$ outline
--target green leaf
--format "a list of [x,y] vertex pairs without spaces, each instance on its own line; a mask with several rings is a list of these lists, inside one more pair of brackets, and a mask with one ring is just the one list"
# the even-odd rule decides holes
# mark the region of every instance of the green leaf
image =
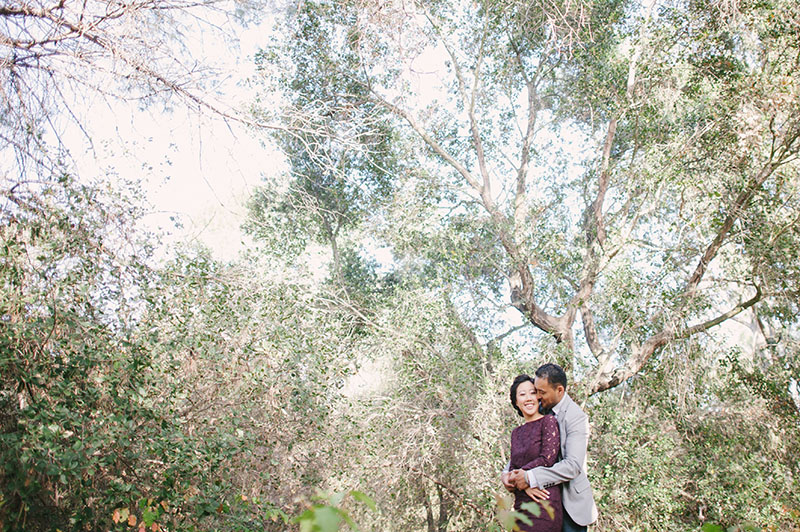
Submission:
[[295,517],[292,521],[293,522],[299,523],[301,531],[311,530],[313,526],[314,522],[314,511],[310,509],[307,509],[299,515]]
[[150,527],[157,520],[158,516],[158,512],[155,512],[148,509],[144,509],[142,519],[146,526]]
[[324,506],[315,510],[314,515],[316,527],[318,528],[320,532],[336,532],[341,524],[342,518],[340,512],[342,511],[330,506]]
[[722,526],[710,523],[706,523],[702,525],[701,530],[703,532],[725,532],[725,530]]
[[300,526],[300,532],[312,532],[314,523],[313,520],[302,520],[299,522]]
[[532,519],[527,515],[523,513],[519,512],[511,512],[511,517],[512,515],[516,523],[516,521],[520,521],[528,525],[532,525],[533,523]]
[[356,500],[368,506],[371,510],[376,511],[377,508],[374,500],[364,493],[358,490],[354,490],[349,493],[356,499]]
[[541,507],[539,503],[535,502],[529,502],[521,504],[521,509],[528,511],[538,518],[541,514]]
[[330,505],[333,506],[339,506],[341,503],[343,499],[346,494],[345,492],[340,492],[342,493],[335,493],[329,496],[328,500]]

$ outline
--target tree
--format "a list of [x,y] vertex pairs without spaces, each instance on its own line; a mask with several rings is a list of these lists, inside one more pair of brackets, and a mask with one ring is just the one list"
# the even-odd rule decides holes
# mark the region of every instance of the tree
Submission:
[[298,13],[296,36],[308,44],[307,48],[290,50],[288,55],[280,55],[281,44],[264,49],[255,56],[258,69],[267,72],[280,61],[276,85],[287,88],[290,104],[279,119],[286,129],[273,132],[278,144],[288,158],[289,174],[263,186],[251,201],[247,230],[261,240],[282,245],[271,246],[285,258],[298,254],[303,248],[308,237],[330,247],[335,281],[342,288],[346,288],[345,273],[347,258],[341,255],[354,251],[341,249],[347,232],[356,229],[362,220],[379,204],[390,200],[392,193],[391,177],[399,168],[393,148],[391,127],[385,109],[375,105],[353,106],[342,94],[368,94],[363,86],[353,81],[347,73],[359,67],[359,57],[346,47],[337,58],[338,71],[321,57],[330,38],[329,28],[319,22],[319,14],[334,16],[329,6],[309,6]]
[[[502,297],[531,325],[559,343],[559,358],[576,371],[589,395],[612,388],[635,376],[663,347],[706,332],[749,309],[780,306],[791,300],[798,278],[788,270],[779,289],[773,274],[795,257],[797,158],[799,148],[797,6],[791,2],[720,4],[704,2],[640,4],[610,0],[535,4],[512,2],[397,4],[303,2],[289,18],[286,30],[293,36],[283,53],[313,63],[315,68],[294,70],[287,92],[300,84],[313,89],[320,102],[338,101],[371,116],[368,110],[379,108],[387,112],[412,172],[396,174],[397,188],[411,192],[380,215],[388,221],[379,231],[402,259],[452,271],[455,277],[480,291],[482,302]],[[310,19],[319,30],[311,39],[298,22]],[[312,119],[321,113],[296,105],[292,111]]]
[[147,103],[179,103],[198,112],[258,127],[276,127],[260,122],[215,98],[213,88],[219,75],[208,62],[196,61],[184,37],[189,34],[222,32],[221,23],[226,17],[251,18],[258,10],[254,3],[242,4],[233,12],[226,3],[214,0],[196,2],[180,0],[137,1],[114,4],[103,0],[82,2],[63,1],[50,4],[38,1],[16,0],[0,6],[0,110],[0,149],[7,157],[5,172],[23,175],[52,174],[71,157],[62,137],[69,123],[93,141],[84,126],[89,106],[107,105],[110,109],[116,101]]
[[66,173],[52,183],[25,184],[4,179],[0,193],[0,413],[0,530],[19,531],[65,529],[129,529],[132,522],[152,529],[284,530],[290,514],[300,512],[298,499],[311,497],[326,474],[326,457],[339,442],[330,427],[331,407],[353,365],[348,353],[361,326],[351,313],[306,304],[316,296],[306,286],[270,280],[258,260],[221,264],[206,251],[178,249],[172,259],[155,267],[152,253],[159,239],[137,231],[139,189],[134,187],[126,194],[80,183]]

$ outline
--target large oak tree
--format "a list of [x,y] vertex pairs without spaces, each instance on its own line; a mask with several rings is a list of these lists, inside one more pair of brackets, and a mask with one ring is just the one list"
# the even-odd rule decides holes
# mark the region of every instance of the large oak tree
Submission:
[[[664,346],[702,334],[752,308],[761,326],[793,303],[797,284],[797,154],[800,149],[800,98],[798,87],[800,9],[792,2],[739,2],[602,0],[569,2],[302,2],[287,20],[288,45],[265,49],[264,62],[280,67],[274,79],[292,98],[286,110],[294,116],[330,121],[328,142],[346,141],[355,121],[395,128],[395,193],[380,210],[373,202],[371,221],[395,252],[398,263],[450,272],[483,301],[503,300],[522,314],[526,322],[559,343],[559,359],[579,369],[587,394],[609,390],[633,376]],[[305,157],[321,168],[327,161]]]

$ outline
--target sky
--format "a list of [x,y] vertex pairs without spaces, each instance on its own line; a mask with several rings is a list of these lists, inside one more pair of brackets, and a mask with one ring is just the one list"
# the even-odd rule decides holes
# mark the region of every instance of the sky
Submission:
[[[80,94],[74,96],[73,110],[81,124],[65,120],[66,133],[61,137],[76,163],[78,175],[104,177],[116,175],[122,180],[136,180],[141,183],[145,202],[151,206],[142,222],[146,229],[164,233],[165,248],[179,242],[199,243],[209,247],[217,258],[229,261],[250,244],[240,229],[246,215],[246,201],[265,176],[286,171],[285,159],[272,145],[267,134],[207,112],[200,113],[178,102],[171,103],[167,109],[160,101],[143,107],[140,101],[111,100],[98,94]],[[223,9],[204,22],[189,25],[190,30],[181,35],[181,44],[190,56],[181,58],[186,62],[197,61],[212,67],[218,76],[208,84],[214,89],[207,97],[221,108],[245,109],[255,95],[245,82],[255,71],[253,56],[261,45],[276,37],[272,29],[275,20],[265,15],[260,22],[244,26]]]
[[122,179],[140,179],[147,203],[152,207],[142,221],[148,230],[164,231],[167,246],[178,242],[199,242],[210,248],[219,259],[233,259],[243,246],[239,228],[246,214],[246,201],[265,173],[280,172],[283,164],[282,156],[264,145],[260,137],[238,125],[228,125],[219,119],[199,117],[186,109],[177,109],[167,113],[154,110],[143,111],[120,106],[110,111],[111,120],[99,118],[86,128],[106,141],[91,154],[85,152],[78,164],[97,171],[117,173]]

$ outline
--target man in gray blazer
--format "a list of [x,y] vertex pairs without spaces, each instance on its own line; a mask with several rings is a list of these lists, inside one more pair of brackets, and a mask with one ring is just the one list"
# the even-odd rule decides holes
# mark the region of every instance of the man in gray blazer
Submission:
[[588,418],[579,405],[572,400],[566,392],[567,380],[564,370],[556,364],[546,364],[537,369],[535,376],[535,385],[540,403],[540,408],[551,409],[557,419],[560,432],[561,460],[550,467],[538,467],[511,475],[508,482],[515,484],[516,488],[524,490],[529,487],[544,500],[548,493],[542,489],[558,484],[562,484],[562,496],[564,511],[563,532],[584,531],[597,519],[597,510],[587,475],[586,455],[589,433]]

